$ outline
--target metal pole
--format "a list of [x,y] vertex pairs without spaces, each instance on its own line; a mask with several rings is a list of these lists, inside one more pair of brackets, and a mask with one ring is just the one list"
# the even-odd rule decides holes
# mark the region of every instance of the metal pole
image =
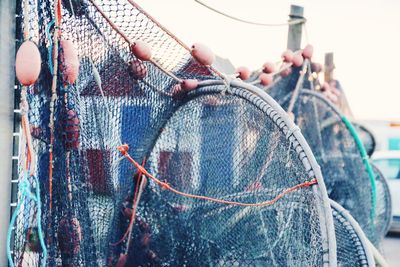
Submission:
[[[324,72],[324,81],[329,83],[329,82],[334,80],[334,71],[335,67],[334,60],[334,53],[330,52],[331,53],[325,53]],[[339,109],[347,118],[352,119],[354,118],[353,114],[344,91],[337,83],[336,85],[340,91],[340,96],[338,96],[338,101],[337,106]]]
[[0,266],[7,266],[6,249],[6,236],[9,223],[10,215],[11,183],[12,171],[13,125],[14,115],[13,111],[14,103],[14,86],[15,42],[15,0],[0,0],[0,23],[1,27],[0,34],[0,118],[0,150],[2,157],[0,161]]
[[325,54],[324,71],[324,80],[327,82],[331,81],[333,78],[333,72],[335,68],[334,61],[333,53],[327,53]]
[[[294,24],[289,24],[288,37],[287,48],[293,51],[297,51],[301,48],[302,32],[302,27],[304,22],[300,23]],[[291,5],[289,17],[289,22],[301,19],[304,19],[303,15],[304,13],[304,8],[300,6],[295,5]]]

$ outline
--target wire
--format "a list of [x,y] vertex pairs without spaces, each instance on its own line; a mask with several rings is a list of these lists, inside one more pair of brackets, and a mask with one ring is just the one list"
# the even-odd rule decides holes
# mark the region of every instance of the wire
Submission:
[[194,1],[203,6],[219,14],[229,18],[240,22],[258,26],[274,27],[277,26],[286,26],[290,25],[301,24],[306,22],[306,19],[302,18],[296,19],[283,23],[268,23],[256,22],[243,19],[230,15],[214,8],[199,0],[194,0]]

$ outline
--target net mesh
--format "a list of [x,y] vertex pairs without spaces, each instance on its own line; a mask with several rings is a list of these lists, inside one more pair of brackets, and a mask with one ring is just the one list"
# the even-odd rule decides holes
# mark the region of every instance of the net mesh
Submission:
[[376,225],[377,237],[379,241],[382,241],[385,236],[388,232],[390,227],[392,216],[392,205],[391,196],[388,183],[386,179],[376,165],[375,166],[372,162],[371,165],[374,171],[376,179],[377,202],[376,213]]
[[[219,94],[200,96],[192,99],[179,108],[164,127],[149,157],[149,164],[153,173],[166,180],[178,190],[194,194],[243,202],[259,202],[267,199],[271,199],[285,189],[306,181],[308,174],[291,143],[272,120],[266,119],[266,114],[247,101],[231,96],[223,96]],[[311,189],[301,190],[291,193],[272,205],[264,208],[228,206],[185,198],[169,192],[162,192],[154,187],[153,200],[146,199],[139,214],[149,214],[152,208],[159,205],[161,198],[166,203],[164,207],[158,207],[160,214],[171,213],[171,209],[176,209],[177,217],[185,221],[184,225],[167,227],[171,216],[156,216],[147,220],[154,230],[151,235],[154,239],[153,248],[159,251],[160,241],[169,249],[166,255],[159,255],[167,260],[171,254],[184,256],[189,266],[197,263],[202,266],[212,265],[221,266],[317,266],[322,264],[321,238],[316,199]],[[179,231],[192,234],[181,242],[182,236]],[[193,244],[198,242],[206,245],[199,248]],[[184,254],[179,252],[183,244],[186,248]],[[171,267],[178,263],[172,258]]]
[[[349,129],[338,112],[322,95],[308,89],[301,89],[296,99],[293,111],[295,118],[295,122],[300,128],[311,148],[321,168],[327,188],[329,197],[337,202],[349,211],[361,226],[370,240],[377,244],[375,224],[376,219],[373,201],[374,188],[359,147],[353,134]],[[284,109],[287,109],[293,95],[293,91],[299,78],[300,68],[294,68],[293,74],[283,79],[269,89],[268,93],[280,103]],[[312,85],[306,76],[301,88],[312,88]]]
[[368,247],[366,247],[365,239],[364,235],[360,236],[360,234],[355,231],[353,223],[348,219],[349,214],[338,204],[334,203],[332,206],[332,212],[334,220],[337,244],[338,266],[348,267],[363,266],[365,267],[370,266],[374,266],[369,260],[366,253],[370,253]]
[[375,138],[371,131],[364,126],[358,123],[352,122],[352,123],[356,129],[359,136],[363,143],[367,153],[370,157],[374,152],[376,147],[376,143]]
[[[138,7],[126,0],[108,0],[94,5],[92,1],[61,1],[61,39],[72,41],[77,51],[80,63],[78,80],[71,86],[62,72],[66,67],[61,59],[56,72],[52,58],[54,46],[53,36],[58,34],[53,1],[26,0],[17,2],[17,47],[26,39],[34,41],[38,46],[43,61],[40,77],[34,86],[17,91],[27,91],[29,127],[37,160],[35,165],[38,183],[27,177],[30,188],[20,188],[18,198],[21,202],[23,192],[39,188],[42,212],[38,212],[38,205],[31,197],[24,201],[15,223],[12,262],[19,266],[115,266],[125,256],[126,266],[286,266],[319,266],[329,263],[327,243],[332,244],[327,233],[330,223],[323,204],[325,193],[318,185],[305,186],[286,195],[272,206],[247,208],[223,205],[180,197],[164,191],[148,180],[142,194],[138,181],[142,179],[130,162],[122,158],[116,147],[124,143],[130,146],[129,154],[137,161],[143,162],[149,170],[182,191],[244,202],[257,202],[273,198],[284,190],[315,178],[313,169],[297,139],[293,135],[285,136],[289,130],[276,112],[255,106],[262,100],[205,92],[189,99],[179,88],[175,76],[180,79],[215,80],[221,79],[213,69],[199,65],[184,46]],[[131,54],[128,40],[143,40],[152,48],[154,62],[141,62]],[[39,247],[37,217],[42,220],[47,251],[47,259]],[[147,70],[147,75],[141,80],[132,73],[132,64],[138,64]],[[130,222],[134,222],[131,235],[120,242]],[[20,154],[21,181],[24,174],[24,150]],[[53,73],[57,76],[57,88],[52,87]],[[51,88],[55,90],[57,97],[53,104]],[[134,199],[141,200],[135,212]],[[57,50],[61,56],[64,52],[62,47]],[[136,221],[132,221],[132,213],[137,215]]]

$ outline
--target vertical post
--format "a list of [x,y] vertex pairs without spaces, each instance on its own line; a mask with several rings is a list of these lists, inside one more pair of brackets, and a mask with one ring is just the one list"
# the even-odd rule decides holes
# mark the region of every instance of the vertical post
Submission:
[[1,27],[0,44],[0,125],[0,150],[1,154],[0,167],[0,266],[7,266],[6,249],[6,239],[10,216],[11,183],[12,171],[13,123],[14,115],[13,111],[14,103],[14,76],[15,36],[15,0],[0,0],[0,23]]
[[333,72],[335,68],[334,61],[333,53],[327,53],[325,54],[324,73],[324,78],[325,82],[328,82],[332,80],[333,78]]
[[335,67],[334,60],[334,54],[331,52],[325,54],[324,71],[324,81],[328,83],[332,82],[333,81],[335,82],[333,84],[337,91],[338,89],[340,93],[338,96],[338,103],[336,104],[339,109],[346,117],[350,119],[354,117],[346,96],[345,93],[338,82],[334,80],[334,71]]
[[[302,32],[302,28],[304,21],[303,23],[289,24],[287,48],[293,51],[297,51],[301,48]],[[289,23],[300,19],[304,19],[304,10],[303,6],[291,5],[289,17]]]

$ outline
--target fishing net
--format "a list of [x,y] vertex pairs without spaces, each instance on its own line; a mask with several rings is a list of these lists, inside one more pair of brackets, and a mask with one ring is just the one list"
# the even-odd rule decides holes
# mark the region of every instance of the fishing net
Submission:
[[[128,0],[95,1],[47,1],[28,0],[17,3],[17,47],[27,38],[22,32],[38,45],[42,60],[41,75],[33,87],[17,89],[25,94],[29,105],[27,133],[32,139],[36,162],[30,161],[35,169],[33,177],[24,172],[25,142],[21,142],[20,174],[26,178],[20,187],[18,199],[23,205],[16,215],[10,262],[18,266],[151,266],[335,266],[336,258],[332,216],[322,177],[311,152],[304,139],[277,104],[263,92],[220,76],[211,68],[200,65],[191,55],[186,47],[135,4]],[[71,85],[64,71],[67,67],[62,59],[68,50],[58,46],[61,40],[71,40],[78,53],[80,65],[78,80]],[[150,61],[143,62],[134,57],[129,46],[138,39],[150,45],[153,55]],[[212,80],[188,95],[179,86],[182,79]],[[46,251],[31,248],[38,245],[44,239]],[[138,78],[138,68],[148,74]],[[24,192],[31,197],[22,202]],[[243,203],[257,203],[249,206]]]
[[375,164],[371,163],[376,179],[377,204],[376,211],[376,223],[377,239],[381,242],[389,230],[392,218],[392,203],[391,196],[388,183],[386,179],[378,168]]
[[366,267],[375,266],[374,258],[368,246],[368,242],[364,233],[359,225],[349,213],[349,212],[333,200],[331,200],[331,204],[334,221],[337,244],[337,256],[338,266],[349,267],[362,266]]
[[295,122],[300,128],[311,148],[321,168],[327,188],[329,197],[337,202],[349,211],[365,231],[368,238],[376,243],[376,195],[375,178],[363,146],[350,122],[321,94],[308,88],[313,88],[313,84],[308,77],[306,65],[300,68],[294,68],[291,75],[279,81],[273,86],[268,89],[268,93],[286,110],[290,108],[294,115]]
[[[283,119],[262,100],[240,88],[231,87],[231,94],[221,94],[226,88],[222,87],[211,87],[198,90],[187,98],[185,103],[179,107],[164,126],[148,158],[149,171],[161,180],[166,180],[170,186],[179,191],[194,195],[245,203],[257,203],[274,198],[286,189],[296,187],[315,176],[308,163],[301,145],[289,131]],[[175,267],[180,261],[190,265],[210,266],[317,266],[324,263],[321,235],[321,228],[316,232],[321,219],[316,220],[320,204],[311,188],[291,192],[278,201],[262,207],[242,207],[238,205],[222,205],[216,201],[201,201],[191,197],[185,198],[162,187],[154,186],[150,183],[148,193],[142,197],[143,204],[138,210],[138,216],[149,225],[151,240],[148,246],[151,251],[160,251],[156,254],[159,261]],[[134,249],[130,255],[132,261],[141,257],[140,251]],[[135,248],[140,247],[140,241],[144,238],[137,237]],[[155,207],[160,211],[153,216],[149,216]],[[163,214],[176,213],[174,217]],[[203,244],[198,246],[192,244]]]
[[374,153],[376,146],[376,141],[374,136],[370,130],[363,125],[355,122],[352,122],[365,148],[368,155],[369,156],[370,156]]

